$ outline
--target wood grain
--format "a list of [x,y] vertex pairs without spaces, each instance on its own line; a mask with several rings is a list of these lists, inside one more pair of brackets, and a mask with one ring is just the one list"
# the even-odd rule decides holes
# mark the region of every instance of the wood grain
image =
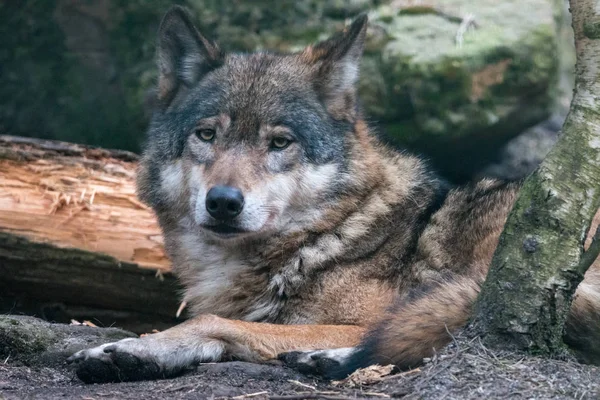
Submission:
[[136,199],[134,180],[137,156],[131,153],[91,148],[78,145],[5,136],[0,136],[0,230],[27,238],[36,242],[51,243],[57,246],[75,248],[112,256],[119,260],[166,272],[170,270],[169,259],[165,256],[161,234],[152,211]]

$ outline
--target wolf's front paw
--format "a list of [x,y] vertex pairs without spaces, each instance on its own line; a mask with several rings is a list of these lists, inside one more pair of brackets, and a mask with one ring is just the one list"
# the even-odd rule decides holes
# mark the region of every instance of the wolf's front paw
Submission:
[[156,357],[152,354],[147,345],[142,339],[130,338],[117,342],[105,344],[97,347],[79,351],[67,359],[69,363],[77,363],[76,375],[86,383],[96,383],[130,381],[157,379],[165,376]]
[[278,357],[283,363],[289,367],[293,368],[304,374],[317,375],[328,378],[336,375],[337,370],[344,366],[351,355],[355,352],[355,348],[340,348],[336,349],[320,350],[313,351],[295,352],[282,353]]

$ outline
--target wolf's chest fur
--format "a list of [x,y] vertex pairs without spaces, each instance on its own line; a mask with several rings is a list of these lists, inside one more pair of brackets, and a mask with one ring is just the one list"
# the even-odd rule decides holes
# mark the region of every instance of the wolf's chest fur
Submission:
[[[181,245],[174,256],[175,270],[185,287],[184,299],[193,315],[210,313],[225,317],[250,321],[285,323],[347,323],[360,324],[368,319],[368,310],[377,311],[392,300],[396,287],[385,279],[390,276],[392,265],[385,265],[375,260],[371,262],[352,257],[344,260],[342,255],[339,262],[329,258],[338,254],[343,243],[333,244],[331,248],[322,248],[323,242],[316,239],[314,246],[307,245],[290,254],[280,265],[270,265],[255,254],[228,250],[204,242],[192,233],[175,238]],[[357,249],[342,249],[342,253],[350,253]]]
[[248,272],[251,268],[241,255],[230,251],[205,241],[202,235],[192,229],[179,229],[168,236],[167,247],[172,258],[175,272],[179,277],[185,288],[184,301],[188,303],[194,314],[203,313],[213,313],[228,316],[241,316],[245,307],[239,300],[235,301],[239,289],[237,283],[242,275]]

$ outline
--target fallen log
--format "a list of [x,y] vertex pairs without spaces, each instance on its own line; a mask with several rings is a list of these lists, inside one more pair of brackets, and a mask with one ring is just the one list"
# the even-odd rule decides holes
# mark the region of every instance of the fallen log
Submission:
[[138,332],[160,329],[174,324],[178,301],[176,281],[170,272],[169,261],[164,252],[161,234],[151,210],[136,199],[134,180],[137,156],[133,153],[88,147],[74,144],[0,135],[0,312],[23,312],[66,323],[71,319],[88,319],[99,325],[113,324]]

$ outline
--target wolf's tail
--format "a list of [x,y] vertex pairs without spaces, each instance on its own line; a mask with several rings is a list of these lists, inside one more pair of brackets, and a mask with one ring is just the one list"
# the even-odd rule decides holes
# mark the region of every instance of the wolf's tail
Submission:
[[469,319],[483,279],[472,277],[461,277],[451,281],[440,283],[420,289],[397,301],[395,305],[389,309],[381,322],[366,335],[356,352],[331,375],[342,378],[357,369],[375,364],[386,365],[393,364],[402,370],[419,366],[425,357],[430,357],[445,346],[451,341],[451,334],[465,325]]
[[[421,364],[424,357],[430,357],[449,343],[452,339],[452,334],[466,325],[470,317],[484,277],[461,277],[451,281],[438,284],[411,294],[400,300],[387,312],[383,320],[365,336],[362,343],[346,361],[328,374],[333,378],[343,378],[357,369],[375,364],[386,365],[393,364],[402,369],[413,368]],[[577,289],[566,325],[565,342],[575,350],[582,361],[600,365],[600,261],[587,272],[585,279]]]

